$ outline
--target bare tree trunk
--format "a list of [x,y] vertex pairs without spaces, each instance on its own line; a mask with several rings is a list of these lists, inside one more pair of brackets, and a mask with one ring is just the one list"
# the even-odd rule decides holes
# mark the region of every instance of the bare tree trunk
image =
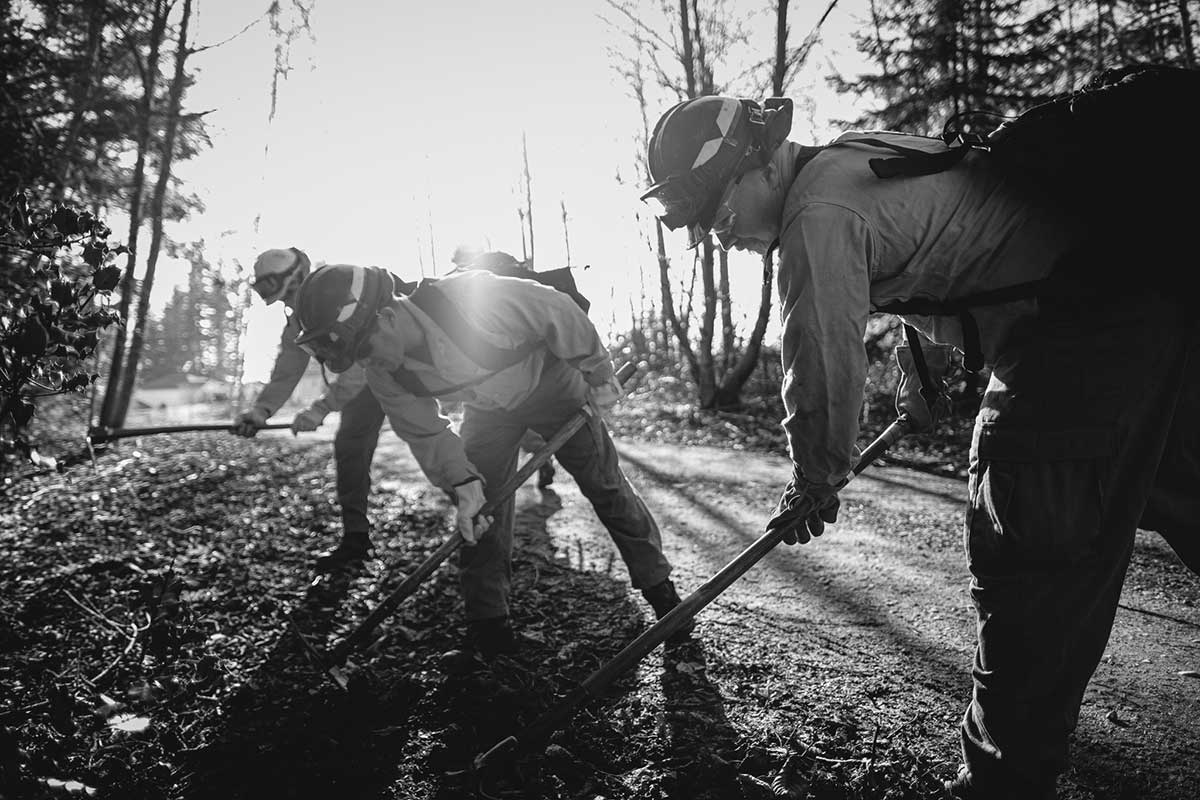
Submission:
[[728,259],[728,253],[722,249],[717,252],[718,260],[718,285],[717,289],[721,315],[721,372],[723,376],[733,360],[735,345],[735,332],[732,313],[732,301],[730,291]]
[[72,115],[62,149],[52,196],[56,202],[64,199],[66,188],[72,181],[72,171],[78,148],[78,139],[85,117],[92,107],[94,91],[97,79],[97,64],[102,43],[107,6],[105,0],[91,0],[87,4],[89,12],[88,19],[87,42],[83,61],[75,77],[72,94]]
[[565,203],[565,199],[560,199],[560,204],[562,212],[563,229],[564,237],[564,242],[566,254],[566,262],[568,266],[571,264],[571,256],[569,236],[568,215]]
[[1177,0],[1180,23],[1180,32],[1185,58],[1185,66],[1193,69],[1196,65],[1195,50],[1193,42],[1192,24],[1187,0]]
[[528,226],[529,240],[529,249],[527,263],[529,267],[533,267],[535,258],[534,231],[531,194],[531,176],[529,166],[527,142],[525,133],[523,131],[522,136],[523,166],[525,189],[526,213],[526,221]]
[[754,326],[747,340],[746,346],[736,364],[727,372],[714,398],[714,408],[732,408],[740,405],[742,388],[758,364],[759,358],[772,304],[773,263],[771,253],[763,256],[763,267],[759,309]]
[[697,358],[688,340],[687,332],[675,312],[670,282],[669,261],[665,254],[665,244],[662,223],[656,219],[655,224],[659,265],[661,297],[663,309],[663,314],[688,365],[693,376],[699,376],[699,366]]
[[775,61],[772,79],[773,96],[781,96],[785,85],[787,65],[787,49],[788,27],[787,22],[788,0],[777,0],[776,5],[777,16]]
[[160,159],[159,173],[151,203],[151,241],[138,306],[138,313],[129,352],[128,363],[121,380],[120,395],[116,409],[116,427],[123,427],[136,378],[138,363],[143,345],[155,272],[163,236],[163,218],[165,198],[169,188],[169,182],[179,124],[180,112],[186,79],[185,64],[189,54],[187,36],[193,0],[184,0],[180,25],[174,72],[168,98],[167,119]]
[[696,81],[692,34],[689,21],[690,17],[688,5],[688,0],[680,0],[680,11],[682,54],[682,59],[685,75],[685,87],[687,97],[691,98],[696,96]]
[[144,90],[140,111],[136,161],[134,166],[130,196],[129,223],[126,264],[121,284],[121,297],[118,308],[120,322],[114,336],[113,350],[100,417],[101,424],[117,428],[117,410],[122,380],[126,367],[125,352],[130,310],[136,287],[135,274],[137,262],[139,233],[142,222],[142,204],[145,185],[147,152],[149,148],[161,46],[166,24],[167,10],[164,6],[164,0],[155,0],[149,42],[149,51],[142,77]]
[[517,210],[518,215],[521,235],[522,253],[522,261],[527,263],[529,258],[529,251],[527,248],[526,231],[525,216],[525,210],[519,206]]

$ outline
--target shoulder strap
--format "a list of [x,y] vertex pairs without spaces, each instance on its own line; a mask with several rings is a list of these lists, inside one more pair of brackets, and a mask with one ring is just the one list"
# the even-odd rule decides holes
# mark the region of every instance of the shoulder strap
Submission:
[[874,137],[862,137],[830,143],[829,147],[863,144],[896,152],[899,156],[891,158],[870,158],[868,164],[878,178],[909,177],[935,174],[949,169],[960,162],[970,149],[983,143],[980,137],[971,138],[966,134],[956,134],[952,140],[942,139],[949,148],[939,152],[931,152],[905,146]]
[[409,299],[430,317],[433,321],[464,354],[480,367],[497,372],[519,363],[541,346],[541,342],[528,342],[516,348],[499,347],[488,341],[482,330],[466,317],[459,310],[436,285],[436,279],[424,279],[410,295]]
[[422,397],[441,397],[471,388],[525,359],[541,346],[541,342],[530,342],[515,348],[502,348],[490,343],[479,328],[462,314],[436,285],[436,279],[424,279],[407,293],[410,300],[427,315],[468,358],[488,372],[471,380],[439,389],[432,389],[426,386],[418,374],[401,367],[391,372],[391,377],[411,394]]

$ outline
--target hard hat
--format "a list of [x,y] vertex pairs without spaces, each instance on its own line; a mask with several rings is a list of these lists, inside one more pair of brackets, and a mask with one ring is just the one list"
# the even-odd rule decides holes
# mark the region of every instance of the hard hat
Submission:
[[450,260],[458,269],[471,269],[471,263],[482,253],[482,248],[477,246],[466,244],[459,244],[455,249]]
[[528,266],[523,262],[518,260],[512,255],[503,251],[490,251],[479,254],[469,265],[469,269],[479,269],[502,273],[506,273],[529,270]]
[[258,256],[253,266],[255,278],[252,286],[266,304],[270,305],[283,298],[308,275],[311,263],[307,255],[302,251],[294,247],[285,249],[274,249],[266,250]]
[[296,300],[296,314],[302,333],[295,339],[298,345],[335,373],[344,372],[353,364],[360,346],[372,333],[377,312],[393,297],[394,283],[391,275],[383,268],[325,264],[317,268],[301,283]]
[[648,166],[653,183],[641,196],[665,226],[673,230],[686,226],[689,233],[689,247],[695,247],[708,234],[725,188],[732,180],[753,169],[765,165],[791,129],[792,101],[785,98],[770,98],[761,107],[756,101],[719,96],[706,96],[681,102],[663,114],[655,126],[648,148]]

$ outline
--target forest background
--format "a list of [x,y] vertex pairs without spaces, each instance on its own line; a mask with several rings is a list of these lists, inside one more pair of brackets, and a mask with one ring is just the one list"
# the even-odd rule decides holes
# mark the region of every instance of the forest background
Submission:
[[[126,425],[136,388],[205,384],[213,415],[228,418],[268,370],[281,317],[252,300],[247,274],[254,254],[270,246],[299,246],[317,260],[380,264],[413,276],[442,273],[458,243],[508,250],[540,269],[571,264],[614,351],[642,359],[691,410],[778,419],[778,371],[770,264],[704,244],[694,251],[644,213],[634,198],[647,180],[642,156],[652,121],[671,103],[701,94],[792,95],[799,108],[792,138],[818,144],[845,127],[891,129],[937,136],[948,119],[967,111],[987,112],[971,124],[990,130],[998,119],[1075,88],[1102,69],[1134,62],[1195,64],[1195,2],[1167,2],[909,2],[778,3],[606,0],[543,12],[541,4],[444,3],[437,13],[291,0],[258,9],[208,0],[4,2],[0,126],[5,296],[0,307],[4,455],[25,458],[53,439],[79,441],[89,425]],[[863,418],[888,414],[896,321],[879,314],[865,337],[873,366]],[[967,376],[955,389],[967,418],[978,391],[978,376]],[[74,402],[51,404],[48,397],[64,393]]]

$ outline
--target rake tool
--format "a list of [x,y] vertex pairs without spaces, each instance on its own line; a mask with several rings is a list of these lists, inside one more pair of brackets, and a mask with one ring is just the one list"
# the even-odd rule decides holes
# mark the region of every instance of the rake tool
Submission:
[[[233,432],[237,423],[230,422],[212,423],[166,426],[133,428],[113,428],[106,426],[93,426],[88,433],[88,440],[91,445],[101,445],[111,441],[126,438],[171,433],[210,431],[220,431]],[[290,428],[292,423],[272,423],[259,426],[257,430],[285,429]]]
[[[782,541],[785,531],[777,530],[763,535],[686,598],[675,608],[645,631],[609,661],[596,670],[555,706],[519,733],[507,737],[474,758],[471,769],[477,776],[491,762],[502,756],[510,757],[521,751],[527,751],[543,742],[569,718],[577,707],[600,695],[615,678],[635,665],[650,652],[676,632]],[[863,452],[848,480],[858,475],[908,431],[909,423],[906,416],[901,416],[887,427]]]
[[[457,530],[422,562],[353,630],[326,655],[321,654],[301,635],[305,648],[327,675],[343,690],[349,689],[349,681],[343,668],[351,652],[368,640],[377,626],[393,613],[402,601],[408,597],[454,552],[465,542]],[[536,450],[529,458],[481,509],[478,516],[490,516],[522,486],[526,480],[548,462],[555,452],[597,413],[589,404],[585,404],[543,445]],[[635,373],[638,367],[630,361],[616,370],[616,376],[623,387]]]

